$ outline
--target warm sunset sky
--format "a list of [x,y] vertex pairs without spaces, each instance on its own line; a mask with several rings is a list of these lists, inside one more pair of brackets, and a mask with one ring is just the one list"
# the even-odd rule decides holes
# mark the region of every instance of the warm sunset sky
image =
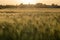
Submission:
[[48,4],[52,4],[52,3],[60,5],[60,0],[0,0],[0,4],[4,5],[2,4],[6,5],[4,4],[14,5],[21,4],[19,3],[30,4],[28,3],[32,4],[39,3],[37,2]]

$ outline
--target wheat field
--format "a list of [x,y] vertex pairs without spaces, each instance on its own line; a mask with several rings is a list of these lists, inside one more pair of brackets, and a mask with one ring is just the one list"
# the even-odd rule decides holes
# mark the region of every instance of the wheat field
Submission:
[[37,8],[27,9],[22,9],[19,8],[15,9],[0,9],[0,40],[60,40],[60,8],[43,8],[35,9]]

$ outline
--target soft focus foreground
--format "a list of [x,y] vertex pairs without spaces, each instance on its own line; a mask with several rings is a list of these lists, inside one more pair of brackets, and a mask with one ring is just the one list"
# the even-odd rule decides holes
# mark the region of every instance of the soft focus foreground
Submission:
[[50,8],[41,8],[39,9],[0,9],[0,40],[60,40],[60,9],[59,9],[55,8],[57,9],[53,8],[52,9]]

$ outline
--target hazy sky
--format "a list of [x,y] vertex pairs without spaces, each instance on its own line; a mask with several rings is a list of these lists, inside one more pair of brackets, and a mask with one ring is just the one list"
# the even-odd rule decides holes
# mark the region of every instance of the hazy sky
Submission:
[[[11,5],[9,4],[13,5],[20,4],[22,0],[0,0],[0,4],[5,4],[3,5],[8,4]],[[32,0],[36,3],[39,3],[37,2],[48,4],[52,4],[52,3],[60,5],[60,0]],[[23,0],[24,2],[26,1],[24,0]],[[27,0],[27,1],[28,1],[29,0]]]

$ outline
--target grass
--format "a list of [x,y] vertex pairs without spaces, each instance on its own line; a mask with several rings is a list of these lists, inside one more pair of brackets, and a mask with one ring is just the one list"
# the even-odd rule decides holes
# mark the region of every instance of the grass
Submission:
[[[59,9],[45,9],[45,10],[48,10],[48,11],[44,11],[44,9],[41,9],[39,10],[39,9],[36,10],[34,9],[34,11],[31,10],[29,10],[28,11],[26,10],[25,9],[22,12],[20,11],[18,13],[14,13],[9,10],[8,10],[8,13],[5,12],[6,10],[3,10],[2,12],[0,12],[0,40],[60,40],[60,12],[59,12]],[[41,12],[40,10],[42,10]],[[52,12],[51,10],[53,10]],[[57,12],[56,10],[58,10]],[[10,14],[9,12],[11,12]],[[21,10],[21,9],[20,9]],[[1,11],[1,10],[0,11]],[[14,10],[13,10],[14,11]],[[18,11],[18,10],[17,11]],[[38,10],[38,11],[37,10]],[[16,12],[16,11],[15,11]]]

